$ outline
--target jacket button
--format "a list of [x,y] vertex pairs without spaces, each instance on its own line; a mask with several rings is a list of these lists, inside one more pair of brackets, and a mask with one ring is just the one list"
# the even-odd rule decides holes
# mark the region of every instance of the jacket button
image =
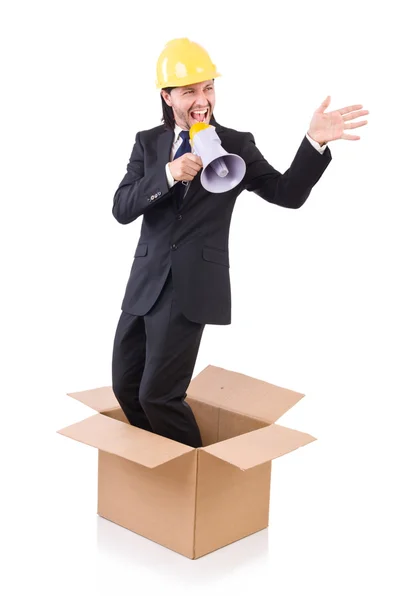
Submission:
[[177,220],[181,220],[182,219],[182,215],[180,214],[177,215]]
[[176,244],[172,244],[171,248],[172,250],[176,250],[177,249],[177,245]]

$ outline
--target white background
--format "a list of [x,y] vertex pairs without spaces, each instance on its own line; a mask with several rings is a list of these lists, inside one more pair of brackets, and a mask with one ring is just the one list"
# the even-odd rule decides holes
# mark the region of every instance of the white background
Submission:
[[[213,598],[222,596],[313,599],[373,597],[395,599],[396,529],[396,285],[395,92],[395,32],[390,3],[245,2],[176,2],[90,1],[14,2],[2,2],[0,27],[2,65],[1,122],[1,346],[2,350],[1,489],[1,533],[4,598]],[[56,430],[94,413],[65,394],[110,384],[113,337],[142,219],[122,227],[111,215],[113,195],[125,172],[136,132],[160,124],[160,98],[154,84],[156,59],[169,39],[186,36],[205,46],[223,77],[217,78],[215,116],[222,125],[253,133],[263,156],[282,173],[289,167],[317,107],[330,94],[330,111],[360,102],[370,112],[368,125],[353,131],[361,140],[330,142],[332,161],[302,208],[296,211],[275,206],[245,191],[236,202],[230,233],[233,320],[231,326],[206,326],[194,375],[210,364],[232,369],[307,394],[279,423],[311,433],[318,441],[273,462],[269,528],[194,562],[96,516],[96,450],[55,434]]]

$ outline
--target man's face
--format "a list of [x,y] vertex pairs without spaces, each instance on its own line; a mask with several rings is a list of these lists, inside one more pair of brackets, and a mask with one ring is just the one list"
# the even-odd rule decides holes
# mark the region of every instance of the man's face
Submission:
[[161,93],[165,101],[173,110],[176,123],[183,129],[189,130],[191,126],[198,122],[203,122],[209,124],[214,109],[215,101],[215,96],[214,83],[211,79],[207,81],[175,88],[169,93],[162,90]]

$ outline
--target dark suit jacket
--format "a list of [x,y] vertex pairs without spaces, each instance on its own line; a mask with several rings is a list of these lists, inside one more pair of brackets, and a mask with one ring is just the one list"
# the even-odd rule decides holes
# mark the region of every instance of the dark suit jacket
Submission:
[[240,184],[228,192],[213,194],[206,191],[200,183],[201,170],[188,187],[181,207],[178,211],[174,189],[168,187],[164,165],[169,162],[174,133],[162,125],[137,133],[126,173],[114,196],[112,213],[119,223],[128,224],[143,215],[140,238],[136,250],[121,309],[134,315],[144,315],[151,309],[161,291],[171,266],[176,297],[182,311],[189,320],[200,323],[217,324],[231,324],[231,298],[228,245],[229,227],[236,199],[243,190],[252,191],[269,202],[288,208],[300,208],[332,159],[328,146],[322,155],[304,137],[288,170],[283,175],[271,166],[256,147],[253,135],[248,132],[240,132],[220,125],[213,119],[213,124],[225,150],[239,155],[245,160],[247,168],[245,176]]

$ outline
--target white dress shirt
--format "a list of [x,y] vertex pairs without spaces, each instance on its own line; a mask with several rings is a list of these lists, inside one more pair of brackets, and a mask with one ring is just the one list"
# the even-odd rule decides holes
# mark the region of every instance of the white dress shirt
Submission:
[[[172,146],[170,158],[170,162],[172,162],[177,150],[182,143],[182,138],[178,136],[182,130],[182,128],[175,124],[174,133],[174,141]],[[328,144],[321,145],[313,139],[306,133],[306,137],[316,150],[322,154],[325,150]],[[169,163],[167,163],[165,168],[166,172],[167,181],[170,189],[177,181],[173,179],[169,167]]]

